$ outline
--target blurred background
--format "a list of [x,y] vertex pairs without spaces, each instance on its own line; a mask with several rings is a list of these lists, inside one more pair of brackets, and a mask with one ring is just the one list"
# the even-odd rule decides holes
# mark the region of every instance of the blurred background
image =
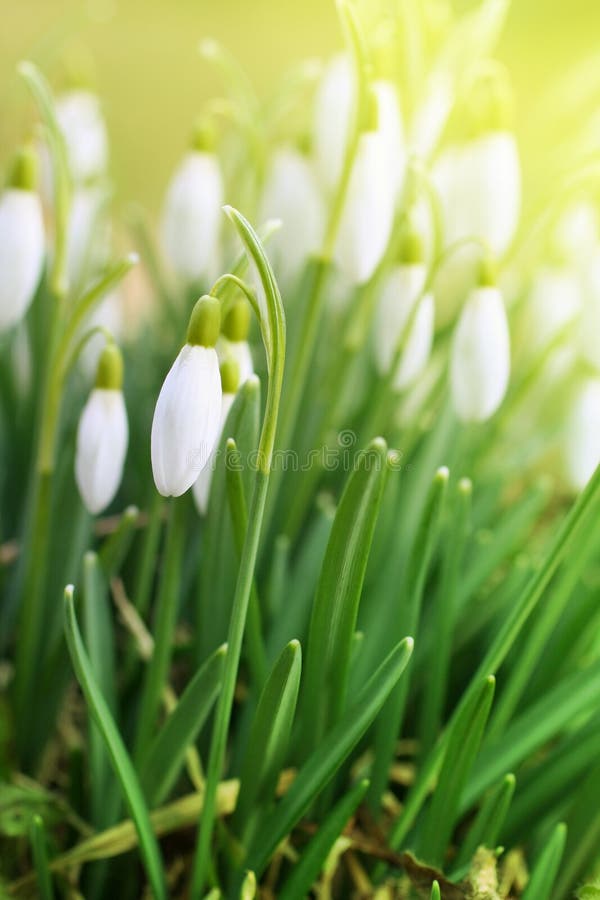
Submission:
[[[306,57],[326,57],[342,44],[333,0],[0,0],[0,164],[6,161],[28,125],[25,87],[15,75],[15,63],[27,56],[40,64],[56,85],[61,58],[68,48],[87,53],[93,62],[93,81],[102,98],[111,136],[112,169],[117,185],[118,204],[140,199],[154,214],[159,208],[166,181],[185,146],[192,123],[206,98],[222,91],[216,73],[200,57],[196,48],[201,37],[214,36],[230,49],[246,68],[259,92],[265,92],[288,66]],[[596,49],[600,26],[600,1],[588,0],[513,0],[498,56],[511,68],[517,96],[517,130],[533,152],[543,152],[544,147],[535,147],[535,134],[527,131],[529,119],[559,73],[589,57]],[[469,7],[469,0],[450,4],[457,12]]]

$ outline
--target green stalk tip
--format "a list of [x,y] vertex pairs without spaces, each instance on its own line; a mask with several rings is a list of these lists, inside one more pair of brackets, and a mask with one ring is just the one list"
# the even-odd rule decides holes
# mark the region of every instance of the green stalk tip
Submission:
[[204,295],[197,300],[190,317],[187,334],[187,343],[193,346],[215,347],[219,336],[221,321],[221,312],[219,300],[211,295]]
[[7,187],[20,190],[33,191],[36,189],[38,182],[38,158],[32,145],[26,144],[18,150],[13,159],[9,172],[7,182]]
[[123,360],[121,352],[119,348],[113,341],[109,341],[105,346],[99,358],[95,384],[96,388],[111,390],[121,390],[123,382]]

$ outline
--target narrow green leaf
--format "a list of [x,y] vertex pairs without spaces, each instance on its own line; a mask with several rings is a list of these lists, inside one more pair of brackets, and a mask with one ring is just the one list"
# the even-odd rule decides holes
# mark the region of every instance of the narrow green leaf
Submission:
[[430,900],[441,900],[441,896],[439,884],[437,881],[434,881],[431,889]]
[[479,846],[484,846],[490,849],[496,846],[499,834],[504,822],[515,790],[516,780],[513,774],[507,774],[502,780],[484,799],[476,817],[461,845],[453,867],[452,880],[459,880],[466,875],[471,860]]
[[240,895],[239,893],[240,900],[255,900],[257,887],[255,873],[249,870],[245,876],[240,889]]
[[478,691],[456,719],[449,736],[443,764],[423,828],[419,836],[419,853],[432,865],[442,865],[447,847],[458,816],[459,804],[464,785],[467,781],[481,742],[494,695],[495,683],[493,676],[488,676]]
[[30,838],[39,894],[40,900],[53,900],[54,896],[54,892],[52,884],[52,878],[48,862],[45,832],[43,821],[39,815],[35,815],[32,819],[30,827]]
[[301,754],[304,758],[318,744],[325,733],[339,718],[345,704],[352,642],[366,567],[387,470],[387,444],[379,437],[360,455],[355,469],[348,481],[339,504],[329,539],[313,606],[309,632],[306,671],[302,702]]
[[65,631],[67,643],[76,676],[108,749],[115,773],[119,781],[139,838],[140,853],[156,900],[166,900],[167,895],[160,852],[152,827],[137,776],[106,702],[99,689],[82,641],[75,614],[73,600],[73,586],[68,586],[65,590]]
[[134,506],[129,506],[124,512],[115,531],[105,540],[98,554],[101,565],[109,578],[118,573],[131,546],[134,536],[139,517],[139,510]]
[[405,638],[389,655],[356,696],[339,721],[321,742],[302,767],[288,792],[257,833],[248,855],[248,863],[257,874],[261,874],[279,843],[293,828],[338,770],[379,712],[389,694],[405,669],[413,649],[413,638]]
[[363,798],[368,787],[368,780],[364,779],[353,786],[334,807],[319,826],[318,830],[294,867],[292,872],[278,892],[279,900],[295,900],[300,897],[308,897],[312,886],[317,879],[334,844]]
[[568,835],[564,857],[556,885],[552,894],[553,900],[565,900],[571,898],[574,885],[589,873],[597,862],[600,843],[600,760],[597,759],[579,784],[570,791],[564,818],[567,827]]
[[301,672],[301,649],[298,641],[292,641],[285,647],[271,671],[262,691],[247,744],[247,748],[240,775],[240,791],[236,807],[234,826],[245,843],[263,809],[272,802],[276,785],[287,751],[296,708]]
[[140,782],[150,807],[154,807],[162,803],[177,778],[188,747],[196,738],[207,719],[220,690],[224,660],[227,648],[225,644],[212,654],[197,671],[184,690],[176,706],[150,745],[146,754],[140,770]]
[[535,864],[529,880],[522,896],[522,900],[550,900],[554,896],[553,891],[554,885],[560,866],[565,846],[567,831],[565,824],[560,822],[555,828],[549,841],[540,854]]

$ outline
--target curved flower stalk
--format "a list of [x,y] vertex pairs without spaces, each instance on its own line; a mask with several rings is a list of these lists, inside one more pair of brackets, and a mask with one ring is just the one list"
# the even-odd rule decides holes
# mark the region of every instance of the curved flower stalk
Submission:
[[458,417],[462,422],[481,422],[490,418],[501,404],[507,389],[510,372],[510,340],[507,319],[501,292],[495,283],[486,263],[479,284],[470,294],[460,316],[453,339],[451,353],[450,377],[453,406]]
[[261,199],[259,220],[264,221],[274,218],[281,219],[282,227],[272,237],[269,246],[273,266],[283,284],[290,286],[295,282],[309,256],[317,251],[323,240],[325,214],[322,198],[309,160],[302,152],[290,147],[280,149],[274,154]]
[[600,376],[584,378],[577,387],[573,396],[565,430],[564,452],[565,468],[570,486],[577,491],[583,489],[600,463]]
[[31,148],[24,148],[16,158],[6,188],[0,198],[0,331],[7,330],[21,320],[31,303],[42,272],[45,254],[44,224],[40,199],[36,192],[37,176],[37,161]]
[[219,268],[221,209],[223,202],[223,183],[220,163],[215,151],[215,137],[211,130],[203,126],[194,134],[192,146],[176,170],[168,187],[162,219],[161,234],[164,252],[176,275],[186,282],[193,283],[211,280]]
[[[394,364],[393,388],[400,392],[414,381],[424,369],[430,356],[434,327],[434,300],[431,292],[424,293],[427,277],[427,269],[423,259],[422,243],[416,234],[410,234],[405,242],[399,263],[392,268],[383,285],[375,318],[375,362],[380,374],[387,375]],[[400,358],[396,361],[400,349]]]
[[66,145],[70,173],[75,183],[80,184],[94,180],[105,174],[108,166],[108,136],[98,97],[92,91],[81,89],[73,89],[56,98],[56,117]]
[[123,373],[123,363],[120,351],[113,342],[108,342],[100,356],[95,385],[85,405],[78,425],[75,467],[77,485],[86,507],[92,515],[98,514],[108,506],[114,497],[120,484],[128,443],[128,423],[122,389]]
[[219,435],[222,394],[218,358],[215,348],[220,328],[220,302],[214,297],[205,295],[197,301],[190,319],[186,341],[164,381],[156,405],[151,430],[151,454],[153,475],[157,489],[164,496],[180,496],[190,488],[203,468],[207,465]]
[[239,387],[241,387],[254,372],[254,365],[248,339],[251,311],[248,301],[243,296],[234,300],[224,317],[221,332],[217,344],[217,351],[221,364],[233,359],[237,367]]
[[220,369],[222,390],[221,418],[219,432],[215,446],[207,463],[201,471],[193,485],[193,496],[199,514],[203,517],[207,513],[217,449],[232,405],[235,399],[236,393],[240,386],[239,367],[234,359],[230,358],[221,363]]

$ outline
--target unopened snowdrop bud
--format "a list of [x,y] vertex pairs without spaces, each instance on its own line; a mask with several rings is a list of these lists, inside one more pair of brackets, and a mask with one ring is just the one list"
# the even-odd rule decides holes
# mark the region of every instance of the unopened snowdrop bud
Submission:
[[24,315],[32,300],[41,275],[45,255],[43,216],[39,197],[36,192],[37,178],[37,161],[33,150],[26,146],[16,157],[6,188],[0,197],[0,331],[4,331],[18,322]]
[[219,435],[222,397],[221,381],[218,359],[215,347],[220,331],[220,304],[216,298],[206,295],[198,300],[190,318],[186,343],[179,353],[162,386],[155,409],[151,434],[151,454],[153,474],[157,489],[164,496],[179,496],[191,487],[201,470],[208,462]]
[[355,285],[362,284],[368,280],[381,260],[388,244],[392,226],[396,199],[394,185],[389,178],[389,148],[383,133],[377,129],[378,123],[377,104],[372,96],[371,110],[374,120],[368,123],[369,130],[363,132],[360,137],[341,218],[334,256],[343,274]]
[[224,319],[222,327],[222,332],[217,345],[217,349],[220,361],[223,364],[232,359],[237,364],[239,385],[243,385],[254,372],[253,362],[248,338],[251,316],[250,304],[245,299],[240,297],[233,302]]
[[74,181],[79,184],[95,179],[105,174],[108,166],[108,136],[98,97],[91,91],[84,89],[74,89],[58,97],[56,101],[56,116],[66,144],[69,168]]
[[269,242],[269,256],[281,282],[289,287],[296,280],[307,258],[321,246],[325,218],[322,198],[310,162],[300,151],[290,148],[278,150],[273,158],[262,195],[259,218],[262,222],[272,218],[281,219],[281,229],[274,233]]
[[99,360],[95,387],[90,394],[79,421],[77,436],[75,471],[78,488],[84,503],[91,514],[97,514],[107,507],[114,497],[121,481],[128,442],[128,422],[122,390],[123,372],[122,356],[117,346],[111,341],[105,347]]
[[165,253],[176,274],[183,280],[189,283],[210,280],[218,268],[219,240],[223,201],[223,184],[220,163],[215,151],[215,135],[209,128],[201,124],[195,132],[191,148],[178,167],[168,187],[162,221],[162,242]]
[[423,294],[427,273],[423,257],[423,245],[418,235],[412,231],[406,235],[398,264],[394,266],[384,283],[375,319],[375,339],[376,365],[382,376],[388,373],[401,346],[402,349],[393,382],[395,390],[402,390],[417,378],[427,364],[433,339],[434,317],[434,301],[431,293]]
[[486,260],[483,266],[479,285],[473,289],[461,313],[452,343],[450,374],[452,401],[458,418],[464,422],[481,422],[491,417],[501,404],[507,389],[510,371],[510,342],[508,326],[502,295],[495,282],[491,268]]
[[230,357],[223,361],[220,368],[222,392],[221,420],[217,442],[208,462],[200,472],[193,486],[193,495],[199,514],[204,516],[207,511],[218,443],[223,433],[223,430],[237,391],[240,385],[239,368],[235,359]]
[[600,377],[588,377],[579,385],[573,398],[566,427],[564,452],[566,471],[571,487],[575,490],[583,489],[600,462]]

